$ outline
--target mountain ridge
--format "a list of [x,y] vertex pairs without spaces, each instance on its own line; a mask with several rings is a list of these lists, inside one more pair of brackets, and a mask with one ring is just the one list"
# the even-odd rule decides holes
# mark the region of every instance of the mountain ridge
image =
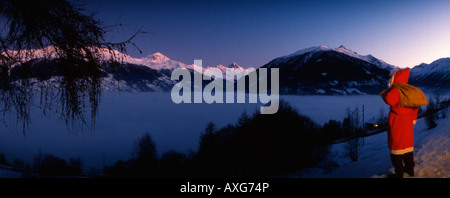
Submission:
[[450,57],[446,58],[441,58],[436,60],[429,64],[423,63],[413,67],[410,73],[410,84],[421,87],[436,89],[450,89]]
[[[337,48],[331,48],[323,45],[298,50],[293,53],[275,58],[264,65],[260,68],[280,68],[280,94],[308,94],[331,95],[374,94],[385,88],[391,71],[399,68],[374,57],[370,55],[361,55],[349,49],[342,45]],[[120,72],[126,72],[120,75],[111,73],[111,67],[103,68],[104,76],[111,78],[104,81],[108,83],[117,82],[122,87],[127,87],[127,83],[132,83],[128,86],[135,91],[154,91],[159,90],[168,91],[176,82],[170,79],[172,69],[185,68],[194,73],[194,65],[184,63],[171,59],[160,52],[153,53],[141,58],[135,58],[116,50],[99,49],[101,60],[106,64],[112,60],[122,63],[124,66]],[[450,58],[441,58],[429,64],[424,63],[411,68],[410,82],[414,85],[425,87],[449,87]],[[24,62],[28,62],[34,59],[53,59],[57,58],[51,47],[41,49],[33,49],[32,56],[25,56]],[[209,68],[217,68],[225,74],[226,70],[230,69],[247,74],[247,69],[234,62],[227,66],[221,65],[203,67],[203,71]],[[45,75],[58,75],[56,71]],[[140,75],[134,72],[141,72]],[[45,67],[41,65],[37,68]],[[24,49],[23,53],[27,53]],[[15,65],[10,69],[14,69]]]
[[280,68],[280,93],[284,94],[307,95],[344,95],[367,94],[377,94],[386,86],[390,71],[393,67],[388,68],[369,62],[364,58],[368,56],[361,56],[343,46],[334,49],[323,45],[319,46],[303,49],[286,56],[282,56],[274,59],[262,67],[265,68]]

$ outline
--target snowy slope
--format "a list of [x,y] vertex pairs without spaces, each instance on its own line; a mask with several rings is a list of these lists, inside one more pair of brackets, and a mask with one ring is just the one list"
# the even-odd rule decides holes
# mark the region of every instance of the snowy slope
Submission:
[[[157,70],[172,70],[178,68],[183,68],[194,69],[193,64],[187,64],[171,59],[163,54],[159,52],[140,58],[135,58],[128,55],[120,52],[116,50],[109,50],[105,48],[98,48],[99,55],[103,61],[109,61],[114,60],[126,64],[130,64],[146,66],[152,69]],[[40,59],[44,58],[51,59],[57,58],[57,54],[52,46],[50,46],[43,49],[22,50],[21,53],[24,54],[22,62],[26,62],[35,59]],[[207,68],[217,68],[224,72],[228,68],[235,69],[238,71],[246,72],[244,71],[247,70],[236,63],[234,62],[228,66],[225,66],[220,64],[216,66],[203,66],[203,71]],[[8,53],[14,54],[19,53],[16,51],[9,51]]]
[[[116,50],[109,50],[105,48],[97,48],[99,54],[102,61],[107,62],[114,61],[119,62],[125,65],[133,65],[144,66],[149,68],[160,72],[164,70],[168,77],[170,77],[170,71],[171,71],[177,68],[184,68],[188,69],[193,72],[196,69],[193,64],[186,64],[179,61],[173,60],[163,54],[159,52],[140,58],[135,58],[123,53]],[[47,59],[51,60],[57,58],[57,54],[55,49],[51,46],[41,49],[21,50],[22,57],[21,62],[25,62],[37,59]],[[247,74],[247,70],[234,62],[228,66],[221,65],[221,64],[214,66],[202,66],[202,72],[208,68],[218,68],[224,75],[227,69],[233,69],[237,73]],[[8,51],[8,53],[13,54],[17,54],[17,51]],[[14,63],[12,67],[19,65],[19,63]]]
[[164,69],[171,70],[178,68],[193,68],[193,65],[188,65],[178,61],[172,60],[166,56],[159,52],[152,54],[142,58],[134,58],[124,59],[124,62],[139,65],[143,65],[149,67],[153,69],[158,70]]
[[352,57],[368,62],[377,66],[383,69],[388,69],[390,70],[398,68],[394,66],[374,57],[375,56],[369,55],[362,55],[358,54],[358,53],[346,48],[342,45],[338,48],[332,48],[322,45],[320,46],[312,47],[300,50],[288,55],[280,58],[288,58],[297,56],[308,53],[313,53],[323,51],[334,51],[345,54]]
[[[100,58],[103,62],[102,67],[102,89],[108,91],[115,91],[122,90],[135,92],[144,91],[169,91],[176,82],[171,79],[171,71],[177,68],[187,68],[191,73],[198,72],[203,72],[208,68],[217,68],[224,74],[216,77],[218,78],[225,78],[226,69],[232,69],[239,76],[247,75],[247,70],[236,63],[233,63],[228,66],[219,65],[211,67],[202,67],[201,69],[191,64],[190,65],[171,59],[159,52],[147,56],[142,58],[135,58],[115,50],[109,50],[105,48],[95,48],[100,56]],[[51,84],[51,87],[59,87],[58,80],[61,74],[59,66],[55,66],[58,57],[55,48],[50,46],[43,49],[38,49],[24,50],[20,51],[22,59],[20,61],[23,63],[31,63],[32,72],[32,76],[28,77],[33,83],[34,87],[46,87]],[[21,67],[19,63],[12,63],[10,74],[13,78],[19,79],[23,77],[19,74],[28,67]],[[119,62],[123,66],[118,69],[111,65],[111,61]],[[20,53],[17,51],[9,51],[8,53],[14,54]],[[46,79],[44,82],[36,79]]]
[[414,85],[422,87],[445,88],[450,88],[450,58],[441,58],[429,64],[423,63],[412,68],[410,74],[410,83]]
[[0,165],[0,178],[20,178],[22,177],[22,173],[20,172],[18,172],[10,170],[10,167],[2,165]]
[[[388,174],[393,172],[393,167],[390,160],[389,151],[387,144],[387,134],[385,132],[371,136],[365,138],[365,144],[361,147],[359,161],[353,162],[345,155],[345,142],[332,145],[330,152],[331,159],[340,166],[329,172],[325,172],[319,168],[315,168],[304,172],[300,177],[313,178],[384,178]],[[424,119],[419,119],[417,123],[414,127],[414,135],[415,141],[414,158],[416,164],[415,169],[415,177],[440,178],[450,178],[450,117],[436,121],[438,124],[436,128],[428,130]]]
[[[223,76],[221,76],[225,79],[226,78],[226,74],[227,70],[230,70],[235,72],[239,76],[243,76],[247,74],[249,70],[246,69],[237,64],[238,63],[233,62],[233,63],[227,66],[221,65],[221,64],[214,66],[208,66],[203,68],[203,73],[204,71],[205,70],[211,68],[216,68],[220,70],[222,72]],[[221,77],[219,76],[218,76],[219,78]]]
[[[123,59],[119,59],[125,63],[146,66],[150,68],[158,71],[163,70],[172,70],[178,68],[186,68],[190,70],[194,70],[194,64],[187,64],[171,59],[159,52],[154,53],[142,58],[134,58],[129,56],[125,54],[121,54],[120,52],[115,52],[118,53],[118,57],[123,57]],[[222,71],[224,75],[227,69],[235,69],[235,72],[239,72],[246,73],[247,70],[234,62],[228,66],[221,65],[221,64],[214,66],[203,66],[203,71],[209,68],[217,68]],[[107,52],[105,56],[109,56]],[[109,59],[104,59],[107,60]]]
[[[382,90],[386,88],[387,81],[389,77],[390,69],[386,69],[381,60],[371,58],[369,55],[365,56],[358,55],[357,53],[347,49],[344,46],[334,49],[324,46],[319,46],[301,50],[289,55],[274,59],[261,68],[280,68],[280,94],[307,95],[307,94],[338,95],[373,94],[377,94]],[[368,62],[369,58],[374,63]]]
[[302,49],[295,52],[286,56],[280,58],[288,58],[298,56],[307,53],[315,52],[324,51],[332,50],[332,48],[330,48],[324,45],[319,45],[321,46],[318,46]]
[[[135,58],[128,55],[120,52],[116,50],[109,50],[105,48],[96,48],[100,56],[103,61],[109,61],[114,60],[122,63],[126,63],[138,65],[143,65],[151,68],[156,70],[167,69],[171,70],[176,68],[183,67],[192,67],[192,65],[188,65],[171,59],[159,52],[154,53],[142,58]],[[37,49],[23,50],[20,52],[22,57],[21,62],[26,62],[35,59],[40,59],[44,58],[49,59],[53,59],[58,57],[57,53],[54,47],[50,46],[42,49]],[[13,54],[20,53],[17,51],[8,51],[8,53]],[[14,66],[18,64],[16,63]]]
[[441,120],[437,128],[430,130],[430,134],[423,139],[419,144],[418,150],[415,154],[416,170],[417,177],[429,177],[450,178],[450,119],[445,120]]
[[428,75],[435,72],[443,73],[447,73],[450,72],[450,58],[443,58],[436,60],[429,64],[423,63],[414,67],[413,68],[411,71],[411,75],[417,76],[421,76]]
[[390,69],[388,70],[396,69],[396,67],[381,60],[376,58],[373,56],[369,54],[370,55],[360,55],[357,53],[344,47],[342,44],[339,48],[332,49],[334,50],[343,53],[352,57],[367,61],[368,62],[378,66],[379,67],[383,69]]

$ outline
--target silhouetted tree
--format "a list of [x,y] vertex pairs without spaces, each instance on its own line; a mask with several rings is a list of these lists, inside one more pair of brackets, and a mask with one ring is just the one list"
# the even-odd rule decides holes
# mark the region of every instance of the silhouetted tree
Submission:
[[32,172],[32,168],[31,168],[30,164],[26,163],[23,171],[22,172],[22,177],[25,178],[30,178],[34,177]]
[[[70,60],[81,60],[86,59],[88,63],[98,63],[99,57],[99,48],[103,48],[112,49],[116,48],[125,52],[125,45],[130,44],[135,45],[131,41],[136,34],[126,41],[117,43],[108,42],[105,37],[108,28],[102,24],[102,22],[94,18],[93,14],[86,14],[81,5],[74,5],[73,2],[65,0],[0,0],[0,12],[3,27],[0,39],[0,46],[3,53],[0,54],[0,61],[7,64],[20,63],[23,59],[34,55],[32,51],[25,51],[28,53],[19,53],[23,50],[30,49],[41,49],[49,46],[53,48],[59,57]],[[15,52],[10,50],[16,50]]]
[[33,168],[35,172],[39,173],[42,177],[57,177],[66,176],[67,172],[67,162],[63,159],[57,157],[50,154],[43,154],[40,152],[35,156],[34,161]]
[[437,114],[436,116],[437,109],[435,101],[431,96],[428,100],[428,103],[426,107],[425,114],[425,121],[428,128],[429,129],[435,128],[437,125],[438,124],[434,121],[437,119]]
[[19,171],[23,171],[25,167],[25,163],[21,160],[17,158],[15,160],[14,158],[12,165],[11,165],[13,169]]
[[159,167],[160,167],[158,171],[159,171],[158,175],[162,177],[167,177],[178,178],[183,177],[192,176],[190,171],[191,167],[191,160],[185,154],[177,152],[175,150],[171,150],[169,151],[164,153],[161,158],[160,161]]
[[[320,163],[329,170],[338,166],[331,161],[324,162],[329,150],[328,146],[329,142],[325,134],[321,133],[322,128],[306,116],[302,115],[288,103],[284,101],[280,101],[279,109],[277,113],[269,115],[255,113],[251,116],[247,116],[243,113],[238,120],[238,124],[230,124],[218,129],[213,122],[209,122],[201,134],[198,151],[187,154],[180,153],[173,150],[166,152],[158,160],[154,143],[151,136],[147,133],[137,140],[134,145],[131,159],[127,161],[118,160],[113,166],[105,167],[104,171],[105,177],[218,177],[254,177],[277,176],[295,174],[305,168],[315,167]],[[330,129],[339,129],[340,122],[330,121]]]
[[358,159],[360,147],[362,146],[362,141],[361,143],[360,137],[363,133],[365,131],[361,128],[360,123],[359,108],[355,107],[354,111],[349,108],[347,108],[346,116],[344,119],[343,124],[343,128],[344,132],[349,139],[346,143],[345,148],[345,152],[348,157],[353,161],[357,161]]
[[110,166],[106,166],[103,171],[106,177],[129,177],[130,175],[130,163],[122,160],[117,160],[114,165]]
[[26,164],[21,160],[17,158],[15,158],[11,166],[13,170],[20,172],[22,172],[22,177],[24,178],[28,178],[32,177],[32,171],[29,164],[28,163]]
[[443,109],[441,110],[441,114],[442,118],[446,118],[448,107],[448,105],[443,104]]
[[83,171],[82,167],[83,167],[81,159],[78,157],[76,158],[70,158],[68,168],[68,175],[71,176],[77,176],[81,175]]
[[214,130],[207,130],[213,127],[206,127],[205,133],[201,135],[201,144],[198,152],[194,159],[193,165],[199,169],[198,176],[203,177],[246,177],[277,176],[295,173],[304,168],[312,167],[325,158],[329,148],[325,145],[319,132],[320,127],[309,118],[299,114],[297,110],[284,101],[280,101],[279,109],[277,113],[269,115],[256,113],[244,122],[236,125],[228,125],[222,128]]
[[245,111],[241,113],[240,117],[239,117],[237,122],[237,126],[242,126],[250,121],[251,118],[250,117],[247,113],[246,111]]
[[87,171],[87,175],[96,177],[100,175],[102,172],[99,168],[92,167]]
[[158,163],[158,159],[155,144],[149,133],[146,133],[135,142],[133,150],[132,149],[131,169],[133,176],[154,176]]
[[0,165],[5,165],[9,166],[9,164],[6,159],[4,153],[0,153]]
[[432,98],[434,99],[435,105],[435,111],[439,111],[439,113],[436,113],[435,118],[438,119],[440,114],[442,118],[445,118],[447,113],[448,103],[448,99],[445,99],[442,95],[441,91],[437,90],[433,92]]
[[[441,92],[437,90],[433,92],[432,97],[434,100],[435,104],[435,108],[437,111],[441,109],[441,103],[443,98]],[[438,115],[437,113],[436,118],[439,119],[439,114]]]
[[383,107],[380,107],[378,118],[378,123],[382,125],[386,126],[388,121],[388,116],[387,116]]
[[200,136],[199,151],[203,152],[207,152],[212,149],[210,147],[214,145],[213,138],[214,138],[213,133],[215,132],[216,128],[215,124],[213,122],[209,122],[206,127],[205,130]]
[[343,137],[342,124],[341,122],[334,120],[330,120],[326,123],[325,123],[321,130],[321,134],[324,139],[324,140],[331,141],[336,140]]
[[2,27],[0,31],[0,89],[1,93],[0,102],[4,116],[6,111],[16,111],[18,120],[23,120],[24,130],[30,122],[29,111],[33,96],[31,84],[23,80],[31,75],[31,69],[21,71],[19,79],[11,77],[12,65],[23,64],[28,64],[29,68],[42,62],[27,61],[35,56],[36,50],[30,50],[47,48],[48,53],[44,55],[45,59],[56,55],[56,65],[61,71],[61,76],[57,90],[41,92],[41,99],[40,106],[44,112],[55,103],[61,108],[57,111],[67,124],[75,122],[86,125],[84,106],[89,106],[91,110],[91,129],[95,123],[95,118],[100,97],[101,74],[100,70],[102,57],[105,48],[109,53],[112,61],[121,60],[112,49],[126,52],[126,46],[130,44],[136,46],[132,41],[136,35],[143,32],[139,30],[126,41],[114,43],[106,40],[106,34],[110,28],[104,25],[91,14],[84,14],[87,12],[79,5],[75,5],[72,1],[64,0],[0,0],[0,23]]
[[200,136],[200,140],[198,152],[195,157],[194,162],[196,176],[205,177],[223,177],[228,175],[233,169],[235,160],[232,156],[235,154],[235,150],[234,146],[231,141],[232,134],[235,129],[235,126],[230,124],[220,129],[216,129],[215,125],[210,121],[205,129],[205,130]]

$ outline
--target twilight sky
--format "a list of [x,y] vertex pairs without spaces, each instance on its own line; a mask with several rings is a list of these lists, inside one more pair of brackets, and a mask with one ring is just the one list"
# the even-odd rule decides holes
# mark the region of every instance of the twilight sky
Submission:
[[259,67],[277,57],[287,55],[301,49],[322,45],[335,48],[343,44],[347,48],[364,55],[370,54],[391,64],[402,67],[411,67],[424,62],[429,63],[439,58],[450,57],[450,0],[419,1],[415,0],[404,1],[386,0],[369,1],[361,0],[312,0],[308,1],[224,0],[206,0],[202,1],[184,0],[139,1],[135,0],[97,0],[93,1],[81,1],[87,10],[96,13],[96,17],[108,25],[124,24],[115,28],[108,34],[113,41],[125,40],[140,28],[149,33],[140,35],[134,41],[144,53],[140,54],[132,47],[127,52],[134,57],[142,57],[156,52],[160,52],[172,59],[192,65],[194,59],[203,59],[203,66],[220,64],[227,65],[235,62],[244,67]]

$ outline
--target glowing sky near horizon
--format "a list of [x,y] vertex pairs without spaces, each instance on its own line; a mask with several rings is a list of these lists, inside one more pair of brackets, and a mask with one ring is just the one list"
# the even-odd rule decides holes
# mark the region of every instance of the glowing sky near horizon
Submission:
[[290,1],[220,0],[198,1],[186,0],[140,1],[99,0],[83,2],[88,11],[93,11],[97,13],[96,17],[106,24],[124,24],[115,28],[108,34],[110,38],[116,41],[125,39],[141,28],[149,33],[139,35],[134,40],[143,53],[139,54],[137,50],[129,48],[128,53],[134,57],[142,57],[159,51],[171,59],[192,64],[194,59],[202,59],[204,65],[228,65],[235,62],[244,67],[259,67],[275,58],[293,53],[298,50],[314,46],[325,45],[329,47],[336,48],[342,45],[362,55],[370,54],[388,63],[401,67],[410,67],[423,63],[430,63],[437,59],[450,56],[450,1],[445,0],[427,1],[336,1],[332,0],[302,1]]

